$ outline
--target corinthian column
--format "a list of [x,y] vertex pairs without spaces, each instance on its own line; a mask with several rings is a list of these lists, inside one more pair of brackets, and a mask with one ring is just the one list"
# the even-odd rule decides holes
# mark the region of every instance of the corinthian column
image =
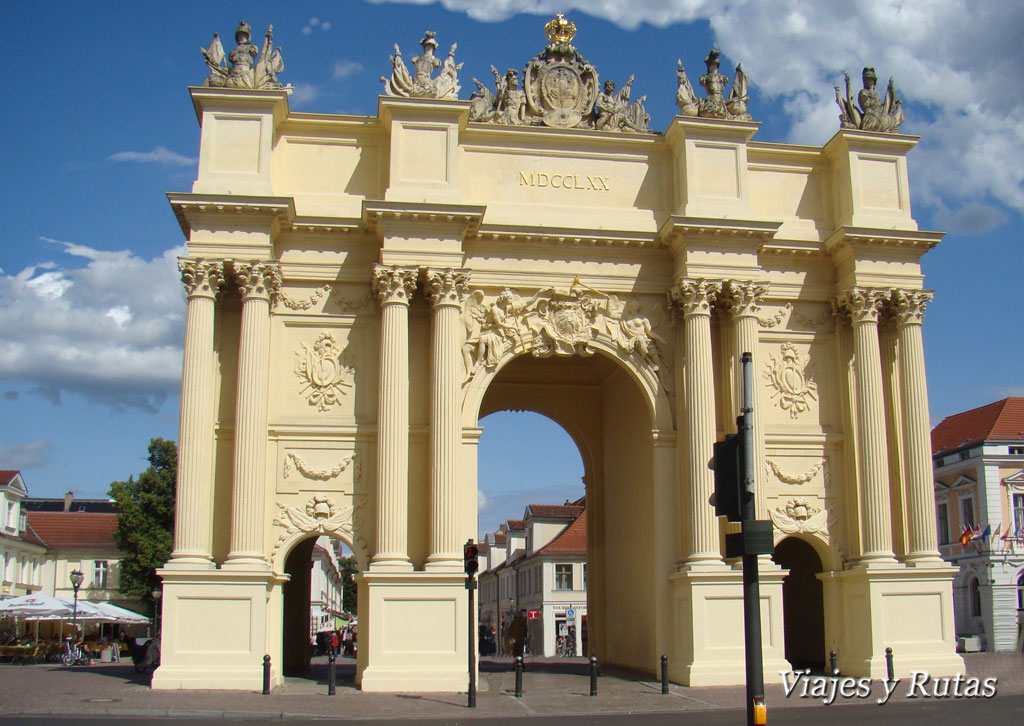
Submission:
[[[728,283],[725,291],[734,325],[735,354],[737,363],[743,353],[748,352],[752,355],[752,374],[755,378],[761,369],[761,360],[758,343],[758,312],[767,288],[750,281],[744,282],[733,281]],[[753,389],[755,401],[751,401],[753,426],[755,494],[755,506],[757,519],[767,519],[764,474],[764,435],[763,412],[756,402],[756,384]],[[733,388],[737,395],[735,415],[739,415],[743,394],[742,368],[738,364],[733,372],[736,383]]]
[[673,291],[673,297],[683,313],[685,369],[684,373],[687,459],[688,497],[690,526],[686,557],[686,564],[709,564],[721,561],[717,523],[713,508],[708,502],[713,489],[713,473],[707,464],[712,457],[716,431],[713,368],[711,344],[711,310],[714,297],[719,292],[719,285],[708,281],[681,279]]
[[178,266],[188,294],[179,425],[175,530],[175,546],[169,565],[212,567],[212,517],[213,505],[212,450],[214,438],[214,360],[213,356],[215,297],[223,281],[223,262],[192,258],[179,258]]
[[429,293],[433,304],[431,390],[431,508],[430,553],[426,565],[427,569],[461,570],[462,559],[458,534],[458,496],[459,452],[461,440],[460,417],[460,382],[462,370],[460,324],[461,300],[467,291],[469,274],[460,270],[431,270],[427,274]]
[[269,374],[270,303],[280,289],[281,277],[278,265],[274,262],[253,261],[235,264],[235,272],[242,296],[242,307],[234,440],[234,483],[232,495],[232,525],[229,554],[225,566],[242,567],[266,567],[264,535],[264,505],[266,497],[266,456]]
[[880,347],[878,333],[878,315],[888,296],[879,290],[856,287],[844,292],[841,302],[849,311],[853,328],[855,365],[855,381],[859,446],[859,459],[863,552],[861,561],[867,564],[894,564],[890,515],[890,502],[884,404]]
[[371,569],[412,570],[408,554],[408,525],[409,369],[408,306],[416,285],[416,269],[377,265],[374,269],[373,285],[381,308],[381,340],[378,418],[377,467],[378,480],[377,499],[377,550],[371,562]]
[[937,563],[941,561],[937,546],[937,537],[934,516],[935,505],[932,472],[928,405],[922,333],[923,316],[927,303],[933,299],[932,291],[894,290],[893,301],[897,318],[902,427],[904,442],[904,475],[908,525],[906,562],[910,564]]

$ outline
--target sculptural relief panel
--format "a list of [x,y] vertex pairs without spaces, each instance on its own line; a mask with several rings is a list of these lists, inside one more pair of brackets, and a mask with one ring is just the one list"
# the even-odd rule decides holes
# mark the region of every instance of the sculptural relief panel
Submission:
[[[364,395],[360,395],[358,384],[367,375],[362,361],[366,356],[365,328],[361,327],[323,326],[323,321],[308,319],[290,320],[281,326],[281,344],[276,347],[271,370],[272,409],[270,419],[301,423],[293,417],[301,417],[301,421],[318,426],[325,419],[354,421],[365,409]],[[297,305],[309,302],[310,297],[292,302]]]
[[[780,333],[780,335],[764,335],[761,351],[761,367],[754,385],[760,385],[761,393],[759,400],[764,410],[764,416],[769,432],[798,431],[804,433],[831,431],[838,414],[833,377],[829,375],[833,368],[833,357],[830,337],[824,340],[820,335],[810,339],[805,335]],[[776,311],[774,316],[791,315],[792,311],[784,308]],[[761,326],[778,318],[762,316]]]
[[363,475],[363,456],[358,452],[355,441],[333,440],[329,442],[307,440],[303,441],[279,440],[277,444],[275,473],[276,489],[279,493],[314,492],[343,492],[353,494]]

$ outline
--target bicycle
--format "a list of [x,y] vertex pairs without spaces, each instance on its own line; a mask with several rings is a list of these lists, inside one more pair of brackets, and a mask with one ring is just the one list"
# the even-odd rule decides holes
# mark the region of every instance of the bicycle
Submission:
[[67,667],[71,667],[75,665],[84,665],[88,663],[90,659],[85,654],[80,644],[76,642],[73,642],[73,638],[69,637],[65,637],[65,647],[60,657],[61,662]]

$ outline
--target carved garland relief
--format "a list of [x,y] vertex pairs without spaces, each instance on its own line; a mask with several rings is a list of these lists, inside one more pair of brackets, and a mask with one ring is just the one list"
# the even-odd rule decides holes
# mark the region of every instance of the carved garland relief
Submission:
[[[282,474],[282,478],[289,479],[291,474],[293,465],[300,475],[307,479],[317,481],[328,481],[338,476],[348,468],[356,459],[356,454],[344,459],[341,463],[330,469],[314,469],[292,451],[286,453]],[[357,462],[353,472],[353,481],[359,478],[359,467]]]
[[302,349],[295,352],[295,373],[302,385],[300,395],[306,396],[309,406],[316,406],[318,411],[328,411],[332,405],[336,405],[352,386],[353,368],[344,364],[342,360],[342,353],[334,336],[326,331],[321,333],[311,348],[304,343],[301,344]]

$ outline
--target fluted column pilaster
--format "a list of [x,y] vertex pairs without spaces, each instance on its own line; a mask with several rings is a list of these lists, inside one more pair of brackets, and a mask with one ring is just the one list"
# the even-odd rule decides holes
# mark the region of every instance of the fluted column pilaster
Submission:
[[712,507],[708,502],[713,489],[713,472],[707,465],[712,456],[716,432],[713,365],[711,342],[711,313],[713,304],[720,287],[717,283],[704,280],[680,279],[671,295],[683,315],[685,368],[685,399],[688,494],[690,529],[686,546],[686,565],[701,565],[721,562],[717,521]]
[[[748,351],[752,357],[752,371],[755,379],[761,369],[761,357],[759,351],[759,330],[758,313],[767,288],[754,282],[730,281],[724,291],[733,321],[736,359]],[[754,452],[755,510],[757,519],[767,519],[767,510],[763,461],[765,453],[763,413],[760,406],[756,404],[756,385],[754,385],[755,401],[751,401],[752,409]],[[737,393],[736,416],[742,404],[743,391],[742,366],[736,365],[733,373],[735,381],[734,389]]]
[[377,548],[370,567],[375,570],[412,570],[408,552],[409,371],[409,341],[408,318],[409,301],[415,290],[417,269],[376,265],[373,274],[373,286],[381,308],[381,341],[378,413],[377,470],[378,477],[377,500]]
[[213,354],[214,336],[215,298],[224,278],[222,261],[196,258],[179,258],[178,267],[187,292],[187,303],[178,444],[176,509],[174,550],[171,555],[171,565],[212,567],[213,504],[212,451],[214,435],[214,388],[215,366]]
[[232,525],[229,554],[224,566],[243,567],[267,567],[264,538],[265,523],[266,449],[269,386],[270,304],[280,290],[281,274],[276,261],[235,262],[235,273],[242,297],[241,327],[236,404],[234,452],[234,483],[232,495]]
[[895,562],[892,547],[888,469],[881,357],[878,329],[878,315],[887,298],[884,292],[874,289],[855,287],[842,294],[841,303],[850,313],[854,340],[855,374],[861,507],[861,521],[863,550],[861,561],[867,564],[886,564]]
[[893,294],[893,302],[896,315],[899,352],[899,372],[904,443],[904,473],[907,513],[907,548],[906,563],[911,564],[940,563],[934,514],[935,504],[930,441],[929,414],[922,332],[923,317],[926,306],[933,298],[932,291],[896,290]]
[[463,364],[460,352],[460,317],[462,300],[468,289],[469,275],[467,271],[448,269],[443,270],[429,269],[427,273],[427,285],[433,308],[431,354],[431,507],[430,552],[426,564],[427,569],[461,570],[462,559],[458,530],[459,515],[458,508],[459,453],[461,443],[460,408],[461,375]]

